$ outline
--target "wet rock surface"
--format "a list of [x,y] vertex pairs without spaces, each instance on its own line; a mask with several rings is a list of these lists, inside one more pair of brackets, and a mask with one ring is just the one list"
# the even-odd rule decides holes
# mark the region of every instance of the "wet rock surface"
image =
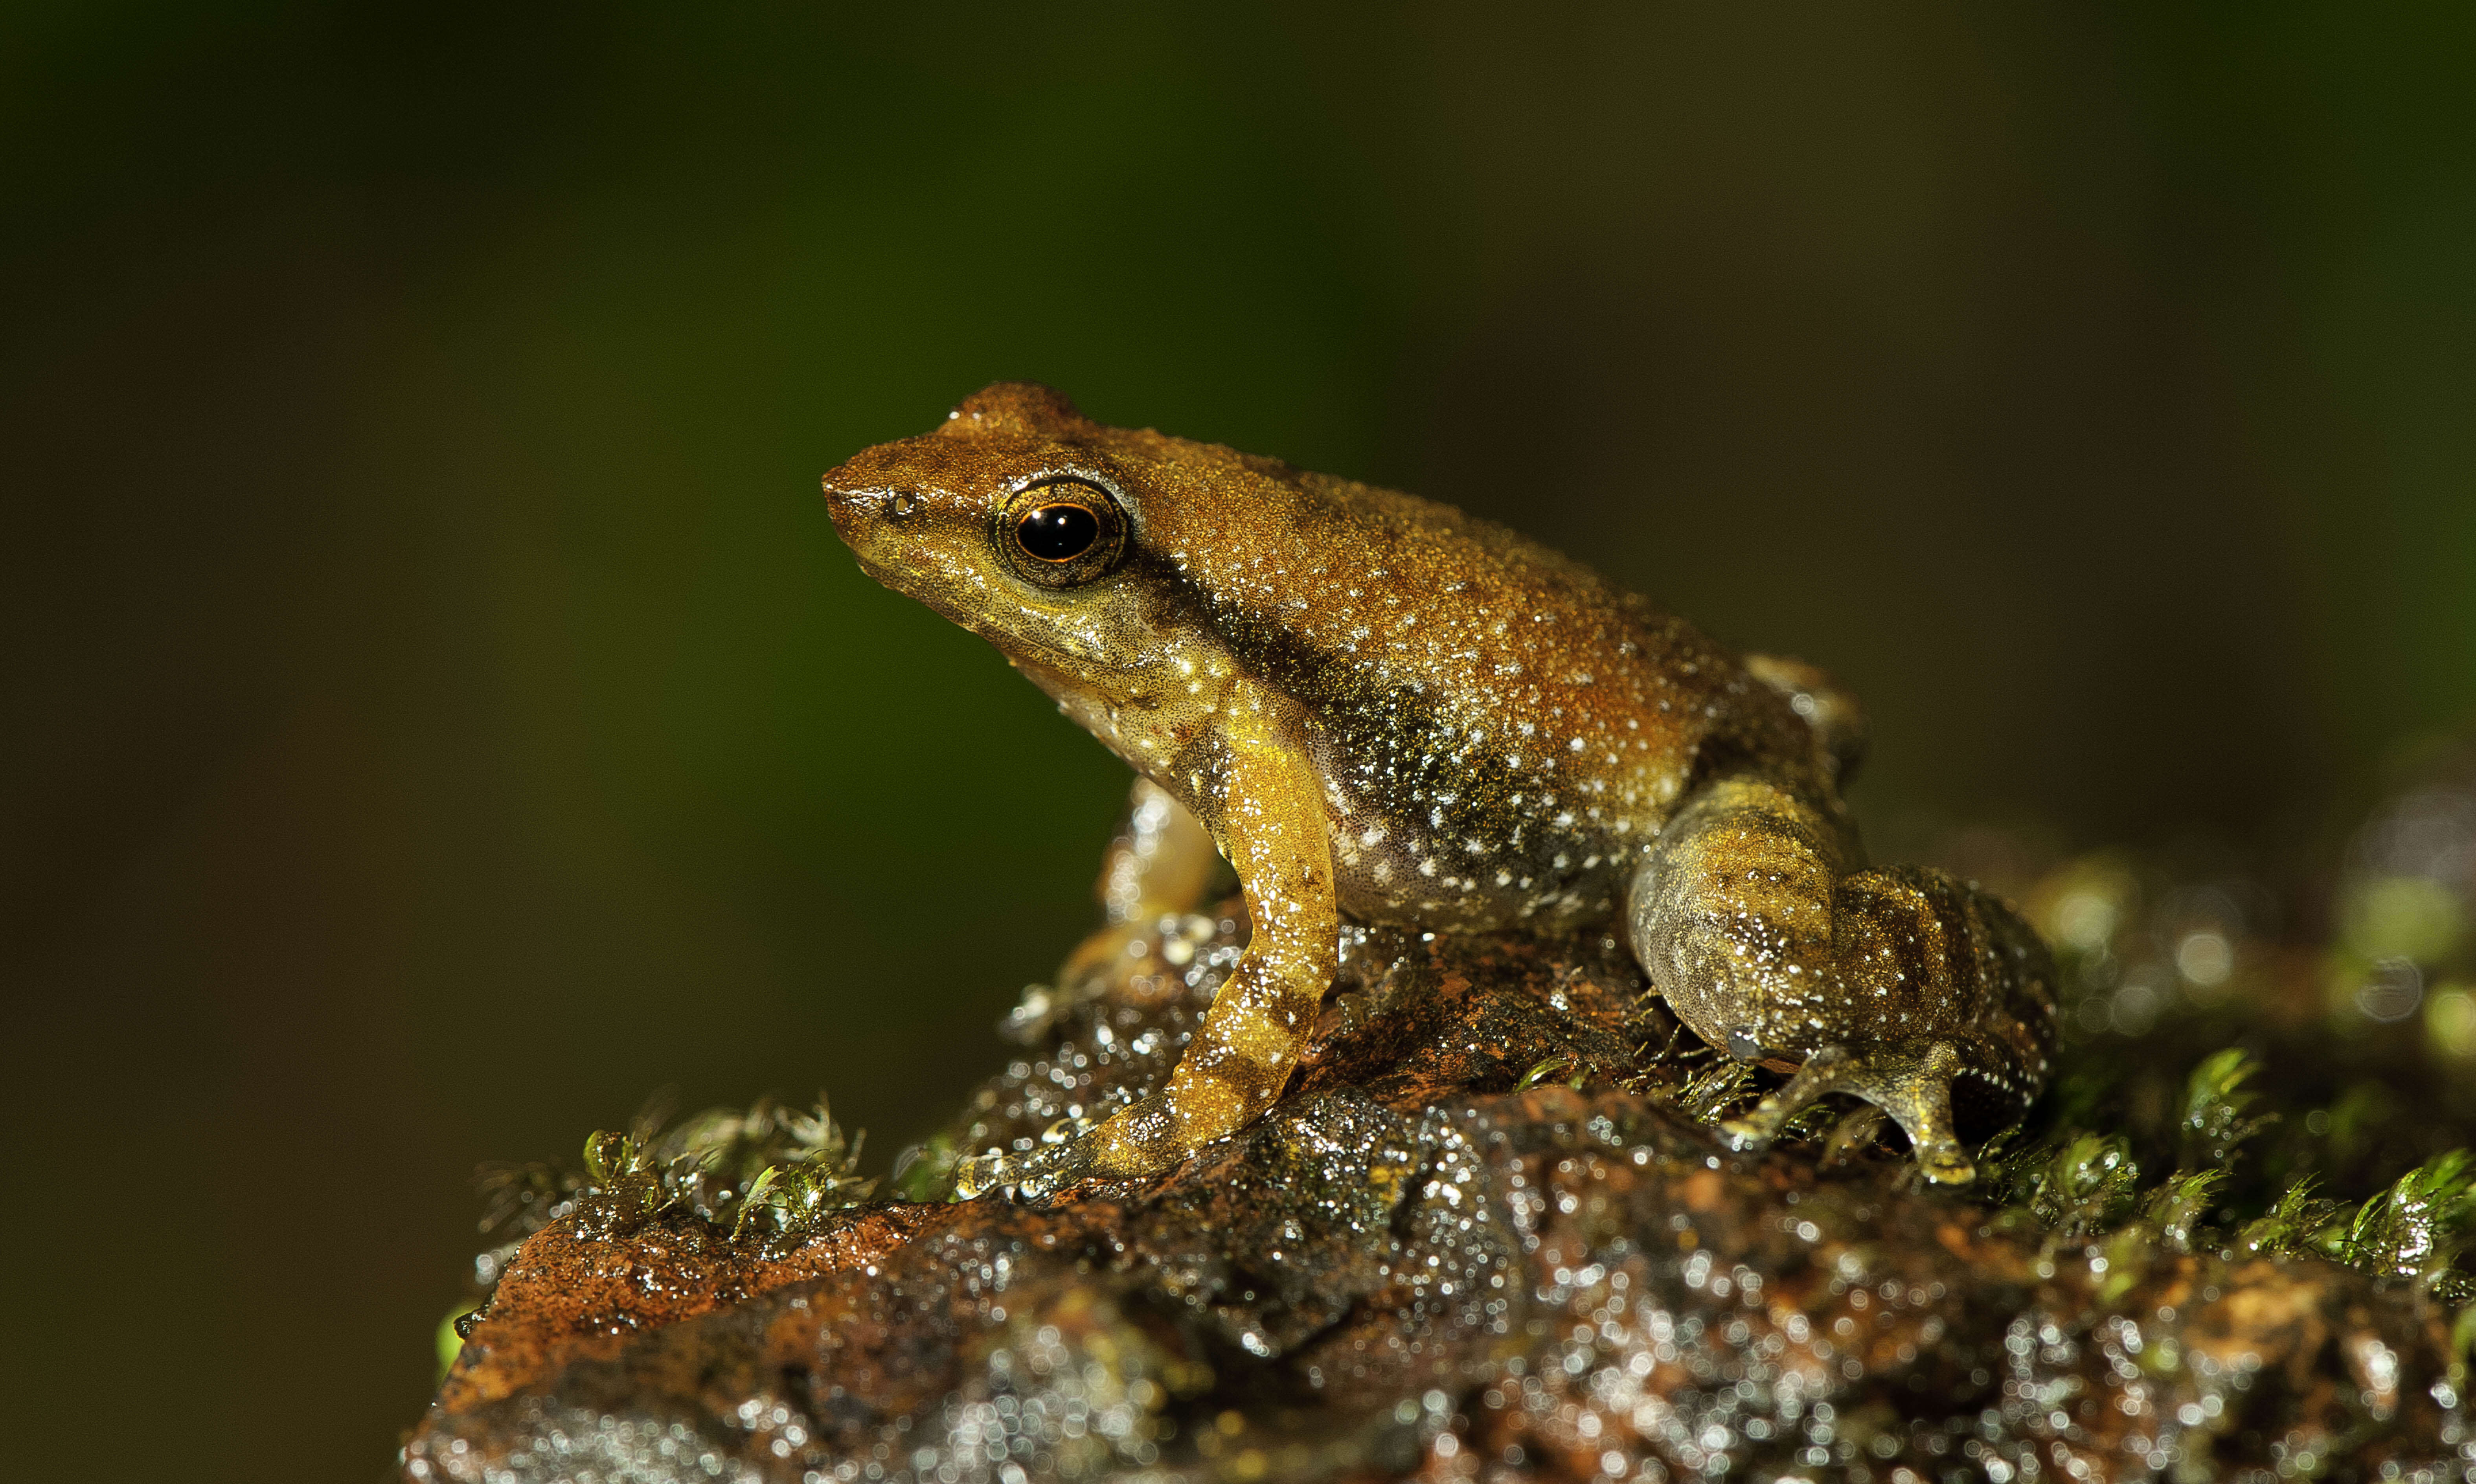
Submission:
[[950,1198],[956,1159],[1085,1127],[1165,1075],[1244,943],[1237,912],[1165,920],[1101,976],[1029,996],[1009,1026],[1026,1050],[895,1182],[911,1200],[866,1201],[829,1120],[760,1109],[706,1122],[705,1138],[606,1140],[592,1174],[522,1184],[530,1236],[483,1257],[487,1298],[401,1467],[417,1480],[1993,1478],[2476,1478],[2469,1363],[2476,1324],[2464,1251],[2476,1222],[2476,1168],[2450,1151],[2476,1140],[2476,772],[2461,760],[2378,812],[2314,908],[2225,872],[2096,855],[2009,883],[2058,945],[2067,987],[2065,1072],[2026,1126],[1997,1139],[1973,1188],[1927,1187],[1880,1121],[1848,1104],[1814,1112],[1770,1155],[1731,1155],[1707,1126],[1777,1078],[1723,1060],[1675,1026],[1614,942],[1353,932],[1307,1063],[1274,1114],[1162,1178],[1085,1186],[1050,1206]]
[[[1825,1138],[1755,1161],[1729,1156],[1686,1109],[1720,1063],[1698,1066],[1622,958],[1602,942],[1443,941],[1368,934],[1355,941],[1309,1068],[1273,1116],[1167,1177],[1034,1209],[1003,1198],[851,1207],[787,1249],[681,1211],[606,1239],[553,1221],[509,1262],[403,1466],[415,1479],[844,1479],[1790,1476],[2476,1476],[2476,1447],[2444,1301],[2328,1261],[2185,1251],[2158,1231],[2063,1238],[2023,1210],[1920,1186],[1897,1150]],[[1040,1048],[979,1097],[955,1147],[1001,1146],[1102,1111],[1166,1068],[1237,943],[1236,923],[1170,923],[1141,968],[1051,1016]]]

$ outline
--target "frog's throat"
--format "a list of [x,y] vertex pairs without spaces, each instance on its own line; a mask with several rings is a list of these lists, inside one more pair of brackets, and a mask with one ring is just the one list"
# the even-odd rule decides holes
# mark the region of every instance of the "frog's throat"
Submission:
[[969,608],[943,596],[933,584],[921,581],[919,573],[906,567],[878,560],[862,552],[854,551],[854,558],[864,574],[889,590],[916,602],[956,625],[1007,650],[1013,637],[991,625]]
[[1043,691],[1055,699],[1088,730],[1100,734],[1093,719],[1084,715],[1085,708],[1098,706],[1109,711],[1141,714],[1165,712],[1189,699],[1176,694],[1179,686],[1156,664],[1145,663],[1112,666],[1085,664],[1078,655],[1064,663],[1036,653],[1008,652],[1009,663]]
[[[1111,663],[1104,655],[1051,652],[1021,631],[993,623],[970,607],[946,597],[934,586],[918,581],[914,572],[854,554],[862,572],[889,590],[915,601],[958,627],[991,643],[1008,657],[1009,662],[1028,673],[1035,668],[1077,689],[1108,693],[1118,705],[1137,704],[1143,687],[1127,683],[1145,667],[1138,665],[1122,666]],[[1056,653],[1052,660],[1030,657],[1045,653]],[[1059,694],[1048,683],[1035,681],[1053,694]]]

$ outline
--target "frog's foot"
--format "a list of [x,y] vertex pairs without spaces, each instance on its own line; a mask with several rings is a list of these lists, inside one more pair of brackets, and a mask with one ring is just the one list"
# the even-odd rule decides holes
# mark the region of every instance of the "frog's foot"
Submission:
[[994,1189],[1003,1191],[1013,1200],[1041,1202],[1090,1175],[1084,1161],[1077,1157],[1081,1140],[1041,1146],[1026,1152],[991,1152],[960,1161],[956,1168],[953,1194],[956,1200],[970,1200]]
[[1177,991],[1189,967],[1211,943],[1219,926],[1213,918],[1185,912],[1166,912],[1105,926],[1085,938],[1060,967],[1053,985],[1029,985],[1022,1002],[1001,1026],[1001,1032],[1021,1044],[1037,1044],[1067,1016],[1079,1007],[1101,1002],[1148,1004]]
[[1166,1099],[1156,1093],[1127,1107],[1079,1135],[1019,1153],[990,1153],[961,1161],[956,1168],[955,1199],[968,1200],[993,1189],[1003,1189],[1013,1200],[1045,1202],[1088,1180],[1132,1180],[1161,1173],[1179,1163],[1189,1150],[1176,1139],[1176,1125]]
[[1959,1185],[1974,1178],[1973,1163],[1957,1139],[1950,1108],[1950,1082],[1963,1064],[1957,1046],[1939,1040],[1919,1049],[1886,1046],[1830,1047],[1814,1052],[1787,1084],[1764,1100],[1748,1116],[1720,1125],[1737,1150],[1758,1150],[1769,1145],[1792,1117],[1818,1098],[1830,1093],[1851,1094],[1883,1110],[1907,1132],[1920,1169],[1930,1180]]
[[1156,919],[1112,923],[1092,932],[1072,952],[1056,976],[1058,990],[1077,1002],[1102,998],[1121,985],[1152,956],[1151,940],[1160,924]]

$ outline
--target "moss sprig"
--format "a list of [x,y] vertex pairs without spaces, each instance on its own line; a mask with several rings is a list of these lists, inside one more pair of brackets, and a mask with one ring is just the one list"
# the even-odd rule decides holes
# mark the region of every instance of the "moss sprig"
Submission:
[[769,1239],[769,1248],[794,1243],[816,1232],[830,1213],[861,1203],[874,1193],[877,1181],[855,1173],[865,1133],[846,1139],[821,1098],[813,1114],[785,1114],[784,1129],[789,1138],[785,1160],[766,1163],[743,1187],[731,1234],[736,1242],[754,1218]]
[[2269,1210],[2242,1226],[2236,1236],[2235,1249],[2239,1255],[2277,1257],[2330,1256],[2339,1224],[2350,1214],[2346,1202],[2315,1197],[2317,1178],[2307,1174],[2289,1184]]
[[2333,1256],[2375,1276],[2415,1280],[2450,1303],[2476,1299],[2476,1279],[2453,1268],[2454,1259],[2476,1239],[2476,1155],[2462,1148],[2438,1156],[2412,1171],[2359,1207],[2334,1245]]
[[2262,1071],[2260,1062],[2242,1048],[2226,1048],[2206,1057],[2188,1076],[2179,1112],[2179,1170],[2227,1172],[2243,1145],[2277,1122],[2277,1113],[2253,1113],[2263,1099],[2245,1085]]

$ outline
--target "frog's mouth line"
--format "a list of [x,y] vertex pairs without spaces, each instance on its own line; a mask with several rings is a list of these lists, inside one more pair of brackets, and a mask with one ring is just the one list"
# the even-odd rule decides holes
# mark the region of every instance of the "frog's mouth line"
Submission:
[[1020,666],[1035,665],[1068,681],[1081,675],[1084,683],[1098,682],[1102,673],[1113,668],[1097,656],[1054,650],[1021,631],[1006,630],[973,611],[943,599],[930,584],[916,582],[915,574],[854,551],[854,559],[863,573],[889,590],[912,600],[991,644]]
[[994,643],[1000,636],[984,620],[970,611],[943,599],[928,584],[917,582],[911,571],[877,560],[866,555],[854,551],[855,561],[864,574],[889,590],[917,602],[961,628]]

